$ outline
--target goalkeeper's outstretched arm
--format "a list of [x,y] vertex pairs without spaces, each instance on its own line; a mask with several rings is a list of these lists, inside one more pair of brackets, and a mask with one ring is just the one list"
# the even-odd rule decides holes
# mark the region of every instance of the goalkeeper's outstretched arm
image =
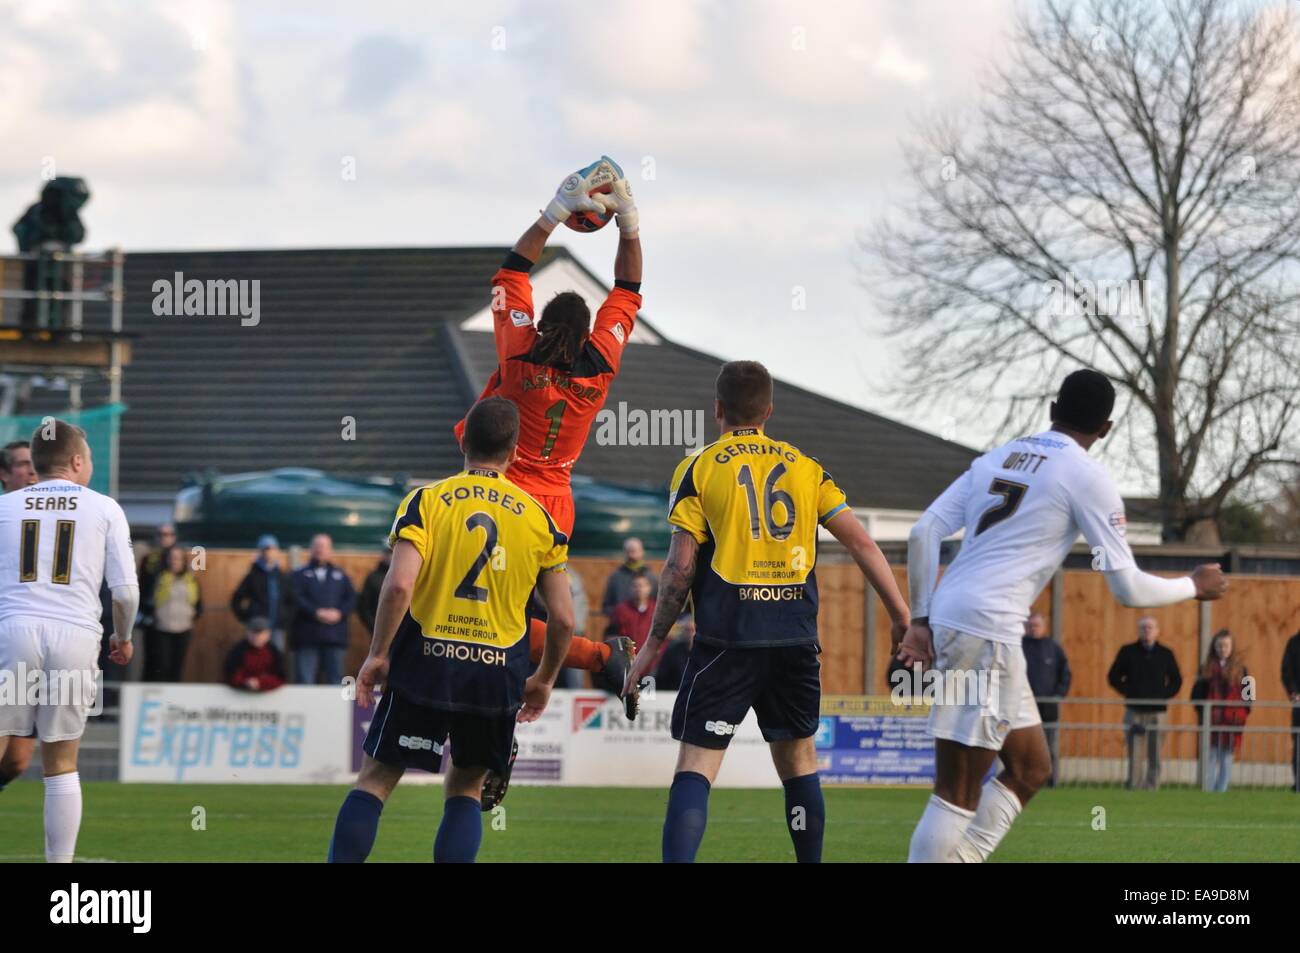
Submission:
[[554,226],[547,223],[540,215],[536,222],[529,227],[520,237],[513,246],[512,251],[532,265],[538,261]]
[[642,280],[642,250],[638,232],[629,236],[621,233],[614,264],[614,274],[616,282],[622,282],[634,286],[637,291]]

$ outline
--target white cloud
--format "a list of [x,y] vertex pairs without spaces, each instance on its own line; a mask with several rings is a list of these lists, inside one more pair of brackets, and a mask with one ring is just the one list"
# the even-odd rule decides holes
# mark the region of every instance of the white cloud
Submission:
[[[503,0],[421,5],[322,0],[308,4],[138,1],[125,6],[61,0],[11,6],[0,70],[0,106],[0,206],[14,219],[37,194],[41,157],[54,155],[62,172],[86,176],[95,195],[84,215],[94,245],[121,244],[129,249],[503,243],[513,241],[567,170],[605,151],[624,163],[643,208],[648,314],[685,343],[731,355],[751,347],[782,376],[845,398],[880,406],[893,346],[874,337],[870,301],[858,285],[853,236],[901,179],[898,145],[911,115],[935,104],[960,109],[969,99],[1010,12],[1010,0],[973,0],[955,17],[947,0],[885,5],[836,0],[618,1],[601,5]],[[609,228],[599,235],[562,238],[599,274],[609,276],[615,241]],[[809,311],[791,313],[791,287],[806,289]],[[345,155],[356,160],[355,181],[340,174]],[[650,160],[655,178],[640,175]]]

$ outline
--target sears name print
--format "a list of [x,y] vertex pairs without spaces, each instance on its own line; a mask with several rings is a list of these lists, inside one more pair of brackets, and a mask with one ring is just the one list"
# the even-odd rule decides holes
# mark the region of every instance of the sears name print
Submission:
[[211,317],[239,316],[241,327],[256,327],[260,322],[260,279],[186,279],[183,273],[178,271],[170,278],[159,278],[151,285],[155,296],[152,303],[153,313],[157,316],[188,316]]

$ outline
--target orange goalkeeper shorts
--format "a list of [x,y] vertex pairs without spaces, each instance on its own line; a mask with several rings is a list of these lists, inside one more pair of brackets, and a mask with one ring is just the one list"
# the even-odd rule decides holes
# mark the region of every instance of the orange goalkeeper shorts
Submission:
[[571,492],[561,495],[551,495],[531,494],[546,510],[558,529],[568,537],[572,536],[575,519],[575,510]]

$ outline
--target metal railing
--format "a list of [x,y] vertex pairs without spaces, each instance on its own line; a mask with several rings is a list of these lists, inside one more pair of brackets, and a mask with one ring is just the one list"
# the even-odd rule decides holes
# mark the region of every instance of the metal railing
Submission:
[[[1130,764],[1136,761],[1135,787],[1145,787],[1150,763],[1145,743],[1153,734],[1159,756],[1158,787],[1205,787],[1217,734],[1242,738],[1231,764],[1230,784],[1231,788],[1290,789],[1295,783],[1293,768],[1300,728],[1290,724],[1298,706],[1278,701],[1253,701],[1246,726],[1236,727],[1212,725],[1208,719],[1198,723],[1197,709],[1241,706],[1241,702],[1192,702],[1185,699],[1039,698],[1039,702],[1059,705],[1062,717],[1054,724],[1044,724],[1058,751],[1056,784],[1074,786],[1129,786]],[[117,779],[121,680],[103,682],[103,710],[90,720],[81,748],[81,772],[88,779]],[[1125,710],[1135,704],[1165,705],[1170,709],[1152,730],[1135,733],[1125,719]],[[39,762],[29,768],[29,776],[39,777]],[[1135,742],[1138,748],[1136,759],[1130,755],[1130,745]],[[1084,711],[1087,706],[1100,706],[1101,713]],[[1253,721],[1270,721],[1274,724],[1249,724]]]
[[[84,304],[98,302],[110,305],[104,330],[121,331],[121,307],[123,299],[123,271],[125,256],[119,248],[99,253],[84,253],[52,250],[0,256],[0,321],[0,325],[21,326],[20,312],[28,301],[33,303],[27,316],[34,330],[59,330],[78,331],[85,327]],[[8,308],[6,301],[19,302],[19,308]],[[16,266],[11,276],[9,266]]]
[[[1152,788],[1164,786],[1192,786],[1214,790],[1221,766],[1227,773],[1229,787],[1292,788],[1296,781],[1296,759],[1300,730],[1293,722],[1298,707],[1284,701],[1191,701],[1184,699],[1066,698],[1038,698],[1039,704],[1058,704],[1059,716],[1056,723],[1043,725],[1057,754],[1056,784],[1066,785],[1101,785]],[[1214,724],[1209,712],[1221,708],[1249,709],[1245,726]],[[1154,719],[1134,717],[1145,706],[1165,706],[1167,710]],[[1232,751],[1230,765],[1222,764],[1224,751]]]

